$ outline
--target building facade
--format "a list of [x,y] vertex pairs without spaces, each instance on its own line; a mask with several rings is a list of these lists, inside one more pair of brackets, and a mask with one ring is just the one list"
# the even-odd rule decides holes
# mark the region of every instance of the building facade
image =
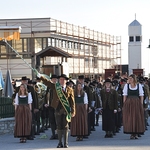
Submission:
[[[41,72],[43,72],[42,67],[48,65],[56,65],[61,64],[65,62],[65,68],[68,63],[68,71],[70,76],[75,77],[81,74],[87,75],[87,76],[91,75],[95,75],[104,74],[105,69],[115,68],[117,71],[122,69],[116,66],[121,66],[121,36],[115,36],[92,30],[85,28],[87,27],[82,27],[60,21],[50,18],[29,18],[25,19],[0,19],[0,26],[21,26],[22,30],[20,36],[20,40],[16,40],[9,41],[9,44],[34,68],[38,67],[37,66],[36,54],[40,52],[50,46],[50,47],[60,49],[72,56],[64,58],[61,56],[54,56],[50,54],[39,60],[43,62],[39,64],[39,68]],[[0,68],[5,75],[7,70],[10,70],[11,74],[13,78],[19,78],[24,75],[33,78],[34,76],[33,72],[11,49],[4,45],[0,45]]]

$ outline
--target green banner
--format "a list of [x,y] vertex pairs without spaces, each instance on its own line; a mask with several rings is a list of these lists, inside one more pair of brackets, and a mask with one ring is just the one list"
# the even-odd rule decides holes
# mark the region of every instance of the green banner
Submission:
[[71,114],[69,101],[67,99],[63,91],[62,92],[62,88],[59,83],[56,83],[55,85],[57,93],[57,94],[62,105],[67,113],[66,120],[69,122],[71,122]]

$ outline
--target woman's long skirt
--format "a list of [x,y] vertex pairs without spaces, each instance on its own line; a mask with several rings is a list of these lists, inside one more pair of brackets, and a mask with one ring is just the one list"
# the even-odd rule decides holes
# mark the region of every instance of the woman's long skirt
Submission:
[[15,113],[15,122],[14,133],[14,137],[28,137],[30,135],[31,129],[31,123],[32,117],[31,112],[29,106],[30,105],[18,105],[16,110]]
[[144,112],[143,105],[141,103],[140,99],[137,97],[128,97],[124,104],[123,109],[123,129],[125,134],[143,134],[145,130],[144,117]]
[[87,116],[87,111],[84,104],[76,104],[76,113],[75,117],[73,117],[71,121],[70,128],[71,136],[84,136],[88,135],[88,131]]

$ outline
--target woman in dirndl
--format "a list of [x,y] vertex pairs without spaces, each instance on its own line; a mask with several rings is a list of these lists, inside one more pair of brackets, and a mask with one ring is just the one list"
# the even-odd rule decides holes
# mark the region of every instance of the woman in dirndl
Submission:
[[25,143],[26,141],[26,139],[29,135],[30,137],[31,127],[31,123],[32,117],[31,112],[32,108],[31,104],[32,106],[32,98],[31,93],[28,93],[27,88],[28,87],[24,84],[21,84],[20,87],[19,91],[16,95],[14,104],[15,106],[15,120],[14,137],[16,138],[20,138],[20,143]]
[[82,85],[81,83],[77,83],[76,87],[75,85],[75,90],[74,92],[76,108],[76,113],[75,117],[72,118],[70,126],[71,136],[77,137],[76,140],[77,141],[81,141],[83,140],[83,136],[87,136],[88,134],[88,133],[87,115],[89,114],[87,114],[88,102],[87,93],[83,91]]
[[136,75],[132,74],[131,74],[128,79],[128,84],[125,84],[123,91],[123,103],[124,101],[123,108],[123,129],[125,134],[131,134],[130,139],[138,139],[138,135],[141,134],[143,134],[145,130],[144,119],[143,101],[143,98],[144,94],[143,89],[141,85],[142,84],[137,83],[137,80]]

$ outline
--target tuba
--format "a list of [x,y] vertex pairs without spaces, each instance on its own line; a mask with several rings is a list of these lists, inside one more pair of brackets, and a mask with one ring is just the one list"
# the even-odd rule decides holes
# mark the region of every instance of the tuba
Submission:
[[35,90],[38,96],[38,103],[39,109],[41,109],[45,101],[45,97],[47,89],[47,85],[46,87],[43,83],[40,82],[37,82],[34,87]]

